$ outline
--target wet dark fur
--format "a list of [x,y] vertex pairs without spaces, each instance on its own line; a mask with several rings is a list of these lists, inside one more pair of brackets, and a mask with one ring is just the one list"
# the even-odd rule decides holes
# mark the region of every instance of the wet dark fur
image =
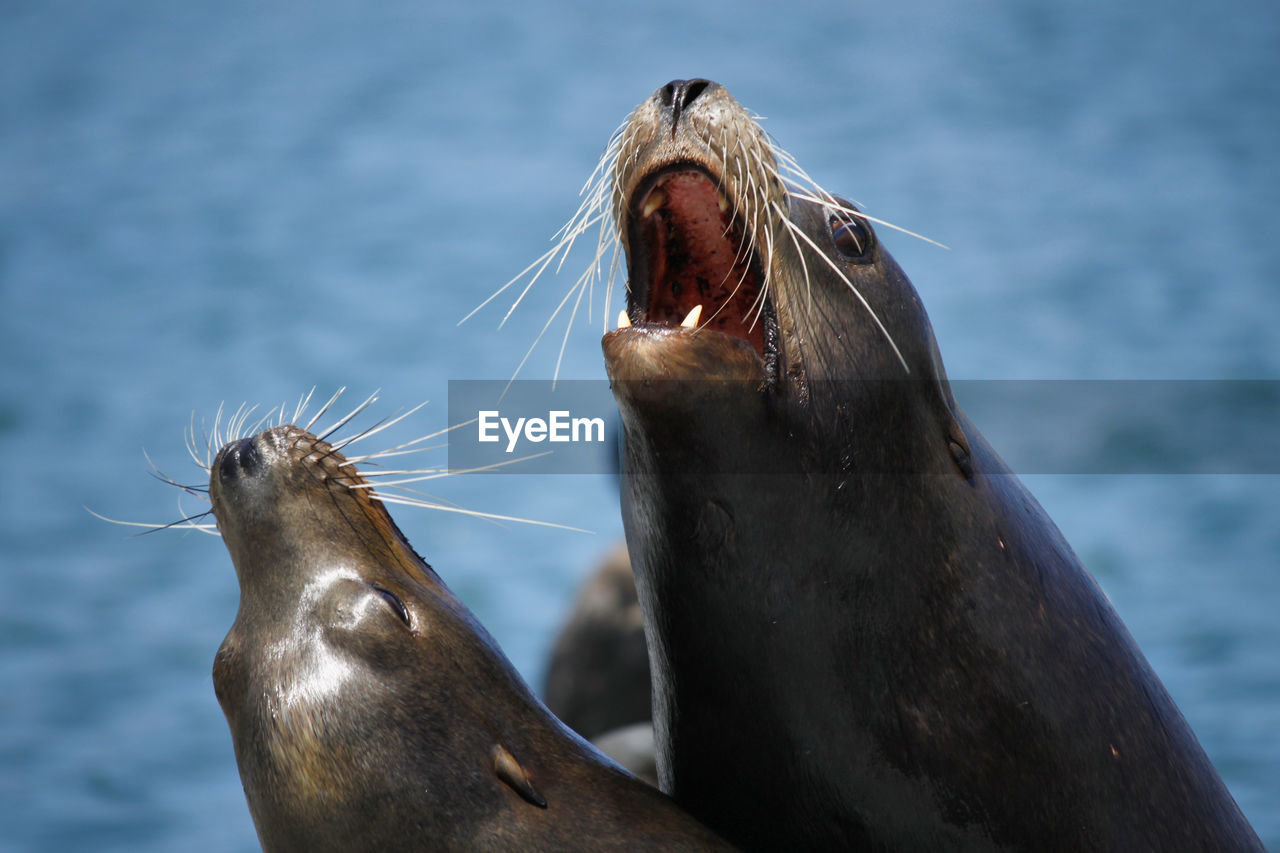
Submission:
[[438,850],[696,850],[728,848],[663,795],[627,774],[564,727],[536,700],[487,632],[409,545],[378,500],[355,488],[361,477],[329,445],[294,427],[279,427],[225,446],[211,467],[211,498],[220,531],[232,556],[241,586],[241,609],[214,662],[214,685],[229,724],[248,803],[265,851]]
[[[846,263],[833,248],[828,209],[792,197],[790,216],[844,271],[874,309],[911,369],[908,375],[845,283],[809,253],[806,284],[794,244],[778,241],[771,288],[781,330],[780,373],[771,378],[741,341],[710,333],[643,326],[643,306],[631,305],[635,327],[606,334],[603,349],[625,426],[623,516],[649,634],[661,784],[676,800],[731,840],[751,849],[1261,850],[1261,845],[1167,693],[1102,593],[1043,510],[992,450],[952,399],[927,317],[911,283],[879,243],[862,263]],[[688,121],[698,104],[687,105],[663,121]]]

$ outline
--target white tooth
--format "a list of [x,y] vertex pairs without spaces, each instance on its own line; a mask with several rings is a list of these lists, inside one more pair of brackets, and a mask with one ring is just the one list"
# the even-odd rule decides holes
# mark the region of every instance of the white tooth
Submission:
[[681,327],[691,328],[695,328],[702,312],[702,305],[698,304],[693,308],[681,323]]
[[721,213],[727,212],[729,208],[729,202],[726,196],[723,193],[717,192],[717,201],[719,209]]
[[624,328],[632,326],[629,317],[625,309],[620,311],[618,319],[618,328]]
[[649,193],[642,210],[642,217],[646,218],[662,206],[666,200],[666,194],[660,189],[656,188]]

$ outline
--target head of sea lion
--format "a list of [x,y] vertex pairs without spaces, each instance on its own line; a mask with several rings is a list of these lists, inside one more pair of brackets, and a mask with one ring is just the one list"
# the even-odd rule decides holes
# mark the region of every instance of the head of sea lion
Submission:
[[[850,202],[818,188],[801,188],[784,177],[788,156],[774,147],[755,120],[717,83],[695,80],[672,82],[636,109],[620,135],[612,185],[615,227],[628,262],[627,326],[604,336],[605,362],[625,418],[667,421],[667,410],[698,409],[702,415],[688,430],[709,440],[703,450],[726,472],[805,470],[832,473],[903,472],[968,472],[968,443],[927,316],[909,279],[880,242],[869,218]],[[789,435],[789,455],[771,460],[735,447],[743,417],[770,418],[774,431]],[[902,438],[889,447],[851,434],[865,424],[887,422],[898,425]],[[710,420],[705,417],[713,407],[724,414]]]
[[1260,849],[1260,844],[1180,714],[1100,590],[1042,509],[993,452],[954,401],[922,302],[862,211],[814,186],[723,87],[702,79],[668,83],[634,111],[614,147],[611,205],[629,276],[626,312],[602,345],[624,428],[623,515],[648,633],[661,786],[696,816],[744,847],[833,849]]
[[724,844],[656,790],[634,779],[565,728],[537,701],[488,633],[411,547],[360,473],[334,446],[296,426],[279,426],[223,446],[210,466],[210,496],[219,531],[232,557],[242,594],[237,618],[216,655],[213,684],[229,725],[247,800],[263,847],[268,851],[528,849],[722,849]]

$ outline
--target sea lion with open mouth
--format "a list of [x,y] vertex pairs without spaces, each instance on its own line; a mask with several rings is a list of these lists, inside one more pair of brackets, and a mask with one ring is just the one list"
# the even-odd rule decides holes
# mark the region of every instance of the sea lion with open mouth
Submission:
[[636,109],[611,149],[614,226],[627,257],[627,310],[602,344],[624,427],[623,515],[648,630],[661,787],[695,815],[742,847],[764,849],[1259,850],[1261,844],[1122,622],[1049,518],[966,418],[952,396],[927,316],[911,283],[877,239],[872,220],[848,202],[781,177],[808,180],[722,87],[706,80],[672,81]]
[[484,628],[409,545],[366,480],[335,446],[297,426],[283,425],[225,444],[209,466],[212,511],[235,566],[242,594],[237,618],[216,656],[213,683],[230,727],[244,790],[265,851],[539,850],[726,850],[730,848],[661,793],[627,774],[563,726],[538,702]]

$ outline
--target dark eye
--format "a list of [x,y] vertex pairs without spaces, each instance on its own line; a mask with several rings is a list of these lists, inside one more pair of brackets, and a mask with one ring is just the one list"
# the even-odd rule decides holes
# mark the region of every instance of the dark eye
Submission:
[[373,588],[387,603],[403,623],[407,626],[411,626],[409,613],[406,607],[399,597],[389,590],[376,584],[370,584]]
[[842,199],[836,199],[844,209],[835,209],[829,218],[833,241],[837,250],[844,259],[850,261],[861,261],[868,258],[874,241],[873,232],[866,221],[852,212],[857,210],[852,204]]

